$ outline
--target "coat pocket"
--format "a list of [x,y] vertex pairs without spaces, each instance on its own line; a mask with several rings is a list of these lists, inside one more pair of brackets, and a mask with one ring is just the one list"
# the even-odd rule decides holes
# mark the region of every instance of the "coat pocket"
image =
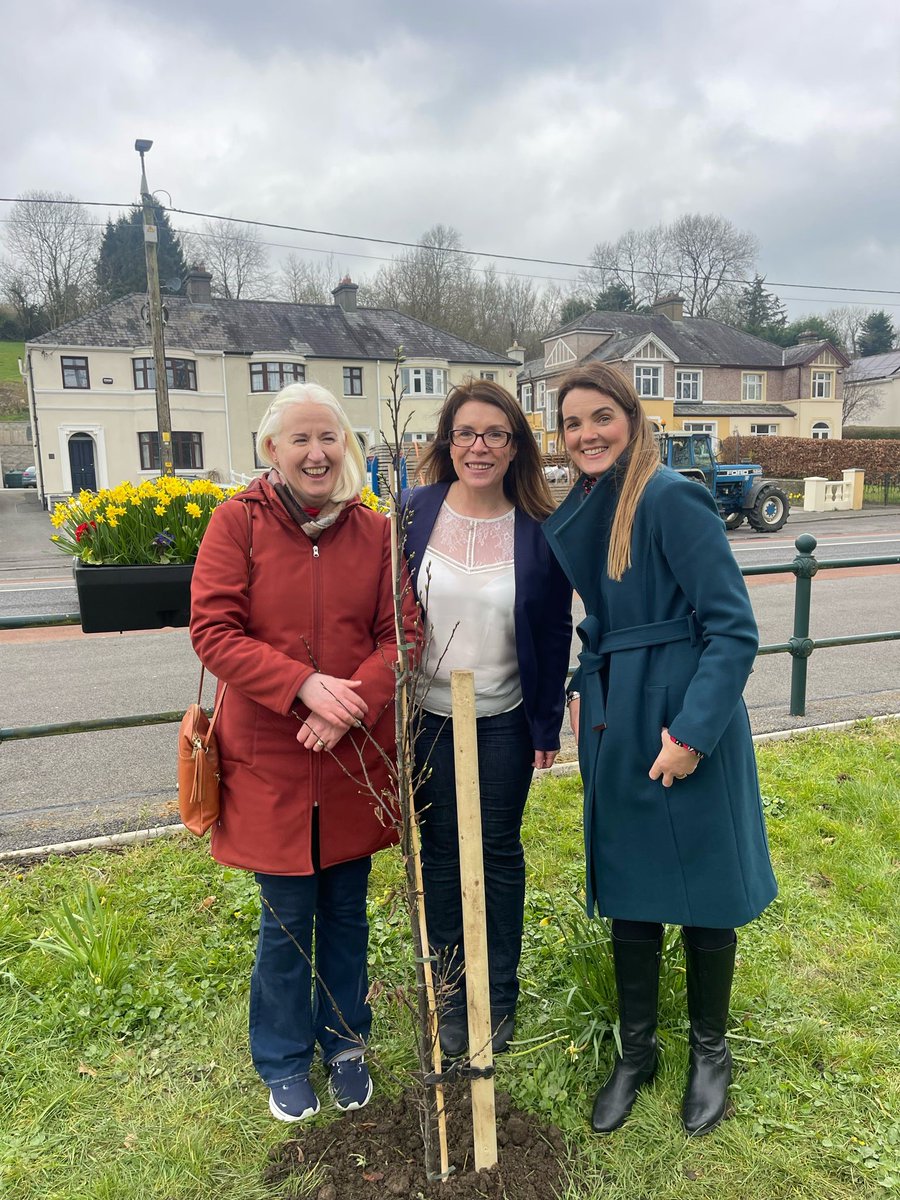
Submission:
[[643,690],[644,702],[644,709],[642,725],[642,734],[640,743],[647,757],[645,766],[648,771],[661,751],[661,730],[668,725],[668,685],[645,685]]

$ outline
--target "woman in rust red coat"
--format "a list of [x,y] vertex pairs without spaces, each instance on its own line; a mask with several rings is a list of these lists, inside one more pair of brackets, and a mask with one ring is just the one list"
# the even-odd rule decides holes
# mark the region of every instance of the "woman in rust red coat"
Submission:
[[[372,1019],[368,1004],[366,892],[372,853],[397,840],[383,751],[393,754],[396,643],[388,520],[359,503],[365,464],[359,444],[338,401],[322,387],[304,384],[287,387],[275,398],[258,428],[258,453],[273,469],[215,511],[200,548],[193,576],[191,635],[196,654],[227,690],[216,727],[222,763],[221,817],[212,830],[211,853],[221,864],[255,871],[262,898],[260,931],[250,990],[250,1046],[255,1067],[270,1090],[269,1110],[280,1121],[302,1121],[320,1108],[309,1074],[318,1041],[334,1100],[342,1111],[364,1106],[373,1091],[364,1053]],[[405,639],[413,642],[415,619],[411,596],[405,612]]]

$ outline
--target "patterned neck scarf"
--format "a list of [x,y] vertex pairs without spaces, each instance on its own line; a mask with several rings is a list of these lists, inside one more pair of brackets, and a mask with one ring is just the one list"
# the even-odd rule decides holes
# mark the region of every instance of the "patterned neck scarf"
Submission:
[[311,517],[298,502],[280,473],[273,468],[270,472],[268,478],[288,514],[310,539],[314,541],[337,520],[345,506],[344,502],[327,501],[321,508],[315,517]]

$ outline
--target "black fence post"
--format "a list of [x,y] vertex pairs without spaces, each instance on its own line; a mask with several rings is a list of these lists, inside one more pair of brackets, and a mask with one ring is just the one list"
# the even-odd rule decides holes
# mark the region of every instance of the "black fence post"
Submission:
[[813,554],[818,541],[812,534],[801,534],[794,540],[798,553],[791,566],[796,577],[793,634],[788,643],[792,660],[790,712],[792,716],[805,716],[807,674],[807,661],[815,646],[809,635],[811,591],[811,580],[818,570],[818,564]]

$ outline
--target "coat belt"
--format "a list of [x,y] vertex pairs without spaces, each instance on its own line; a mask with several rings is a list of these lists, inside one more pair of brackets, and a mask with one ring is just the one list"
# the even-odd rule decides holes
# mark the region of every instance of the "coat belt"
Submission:
[[582,689],[588,712],[591,716],[594,730],[601,731],[606,728],[606,697],[602,671],[610,654],[685,640],[697,645],[701,635],[696,616],[693,612],[685,616],[664,621],[613,630],[604,634],[597,616],[589,615],[576,627],[583,647],[578,656],[582,672]]

